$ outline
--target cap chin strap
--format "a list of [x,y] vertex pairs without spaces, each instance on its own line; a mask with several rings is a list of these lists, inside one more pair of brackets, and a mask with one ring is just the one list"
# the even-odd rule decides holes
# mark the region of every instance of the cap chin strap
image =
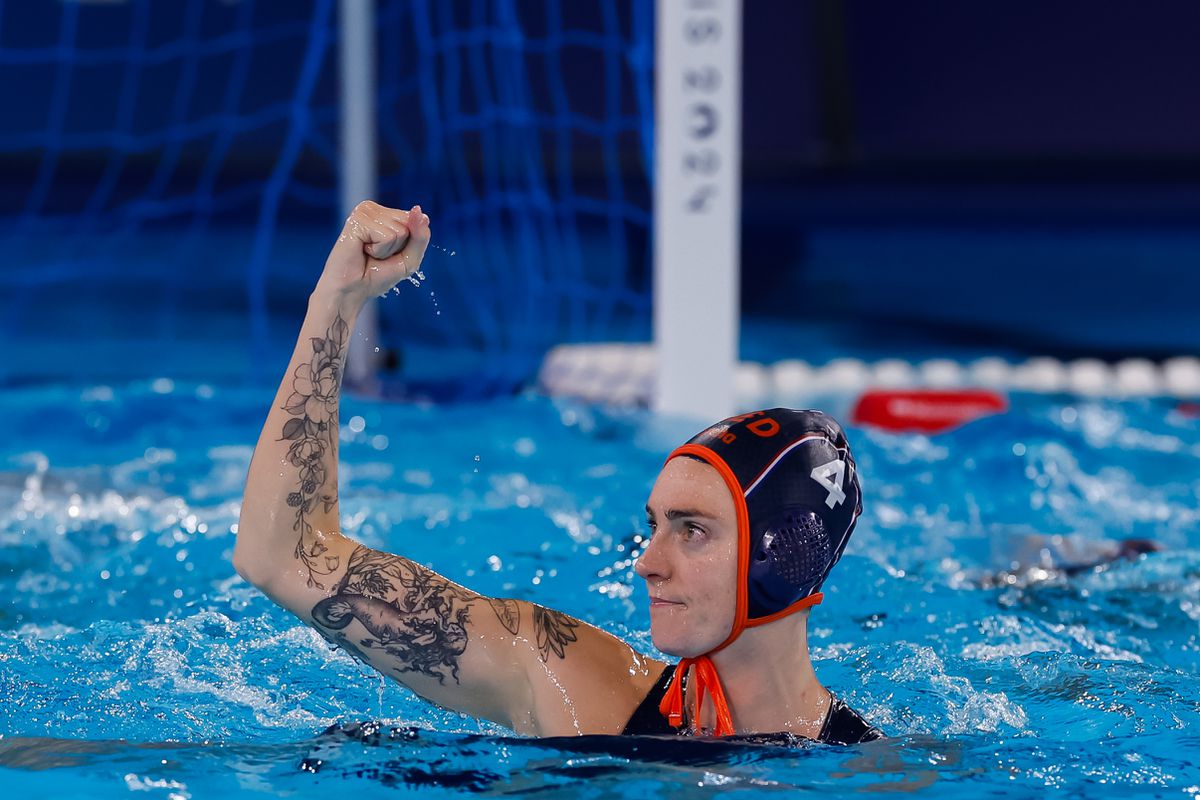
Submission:
[[660,713],[667,717],[669,723],[672,727],[679,728],[684,724],[683,705],[683,677],[693,665],[696,670],[696,680],[695,703],[692,719],[698,723],[702,706],[706,693],[711,693],[716,713],[717,723],[714,733],[718,736],[727,736],[735,733],[730,710],[715,666],[706,654],[695,658],[684,658],[679,663],[670,685],[659,706]]
[[672,727],[679,728],[684,725],[683,700],[683,680],[693,666],[696,672],[696,682],[694,706],[691,716],[694,725],[698,726],[705,695],[711,695],[715,711],[717,723],[713,733],[717,736],[726,736],[735,734],[731,711],[717,669],[710,656],[732,643],[745,629],[769,622],[821,602],[822,595],[817,593],[775,614],[750,621],[743,619],[738,621],[727,640],[706,654],[693,658],[681,659],[658,709]]

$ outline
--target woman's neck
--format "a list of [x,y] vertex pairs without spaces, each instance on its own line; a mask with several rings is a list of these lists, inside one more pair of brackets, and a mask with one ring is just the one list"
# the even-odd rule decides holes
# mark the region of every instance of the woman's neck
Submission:
[[[768,733],[785,731],[813,738],[819,733],[831,702],[830,694],[818,681],[808,653],[806,630],[806,614],[797,614],[760,627],[747,629],[736,641],[710,657],[720,677],[737,733]],[[715,711],[711,700],[706,699],[701,715],[701,727],[711,729],[715,726]]]

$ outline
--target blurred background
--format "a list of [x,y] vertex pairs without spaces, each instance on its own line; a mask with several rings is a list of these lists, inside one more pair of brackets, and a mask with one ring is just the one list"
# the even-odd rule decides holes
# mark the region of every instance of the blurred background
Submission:
[[[1196,309],[1200,286],[1200,114],[1190,84],[1200,69],[1200,7],[1184,3],[1099,5],[1078,0],[1003,5],[745,0],[743,12],[742,358],[757,361],[950,357],[1166,358],[1200,351]],[[291,349],[305,302],[344,214],[338,194],[338,12],[336,0],[18,1],[0,2],[0,221],[1,384],[148,377],[275,383]],[[505,394],[530,383],[548,349],[561,342],[646,341],[650,338],[655,5],[648,0],[379,0],[376,7],[378,200],[390,205],[422,204],[434,220],[436,246],[425,263],[426,281],[380,303],[380,362],[393,381],[442,398]]]

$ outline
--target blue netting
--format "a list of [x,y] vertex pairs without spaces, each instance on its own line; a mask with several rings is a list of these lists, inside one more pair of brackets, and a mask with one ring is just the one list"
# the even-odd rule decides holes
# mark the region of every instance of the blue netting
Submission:
[[[335,0],[268,0],[104,3],[0,1],[0,80],[9,96],[0,123],[0,243],[6,256],[0,277],[4,308],[0,331],[8,342],[90,342],[92,372],[139,373],[138,360],[168,354],[154,372],[203,372],[188,343],[251,345],[239,363],[272,372],[281,340],[283,349],[341,218],[337,185],[337,8]],[[635,335],[648,329],[652,4],[634,0],[571,2],[384,0],[378,3],[380,200],[403,206],[419,201],[435,220],[436,249],[427,263],[428,283],[383,304],[384,345],[405,349],[409,373],[434,372],[478,391],[512,386],[528,376],[545,348],[557,341]],[[0,379],[55,372],[41,358],[0,366]],[[115,356],[99,343],[128,345]]]
[[[472,371],[480,391],[501,386],[531,372],[544,349],[554,342],[648,332],[649,167],[651,146],[652,4],[644,2],[477,2],[465,3],[384,3],[381,12],[379,123],[382,138],[382,193],[403,203],[419,201],[434,214],[437,239],[458,256],[434,250],[428,272],[442,312],[439,325],[428,299],[417,294],[381,308],[392,330],[411,331],[417,324],[417,340],[479,357]],[[445,317],[471,324],[444,324]]]

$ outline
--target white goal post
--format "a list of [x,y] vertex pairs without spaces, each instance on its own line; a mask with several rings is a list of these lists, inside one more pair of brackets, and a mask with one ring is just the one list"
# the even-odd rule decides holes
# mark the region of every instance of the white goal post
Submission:
[[738,355],[739,293],[741,42],[742,0],[657,0],[655,76],[656,84],[653,233],[654,243],[653,325],[657,367],[654,409],[661,412],[711,420],[726,417],[735,412],[735,374]]

